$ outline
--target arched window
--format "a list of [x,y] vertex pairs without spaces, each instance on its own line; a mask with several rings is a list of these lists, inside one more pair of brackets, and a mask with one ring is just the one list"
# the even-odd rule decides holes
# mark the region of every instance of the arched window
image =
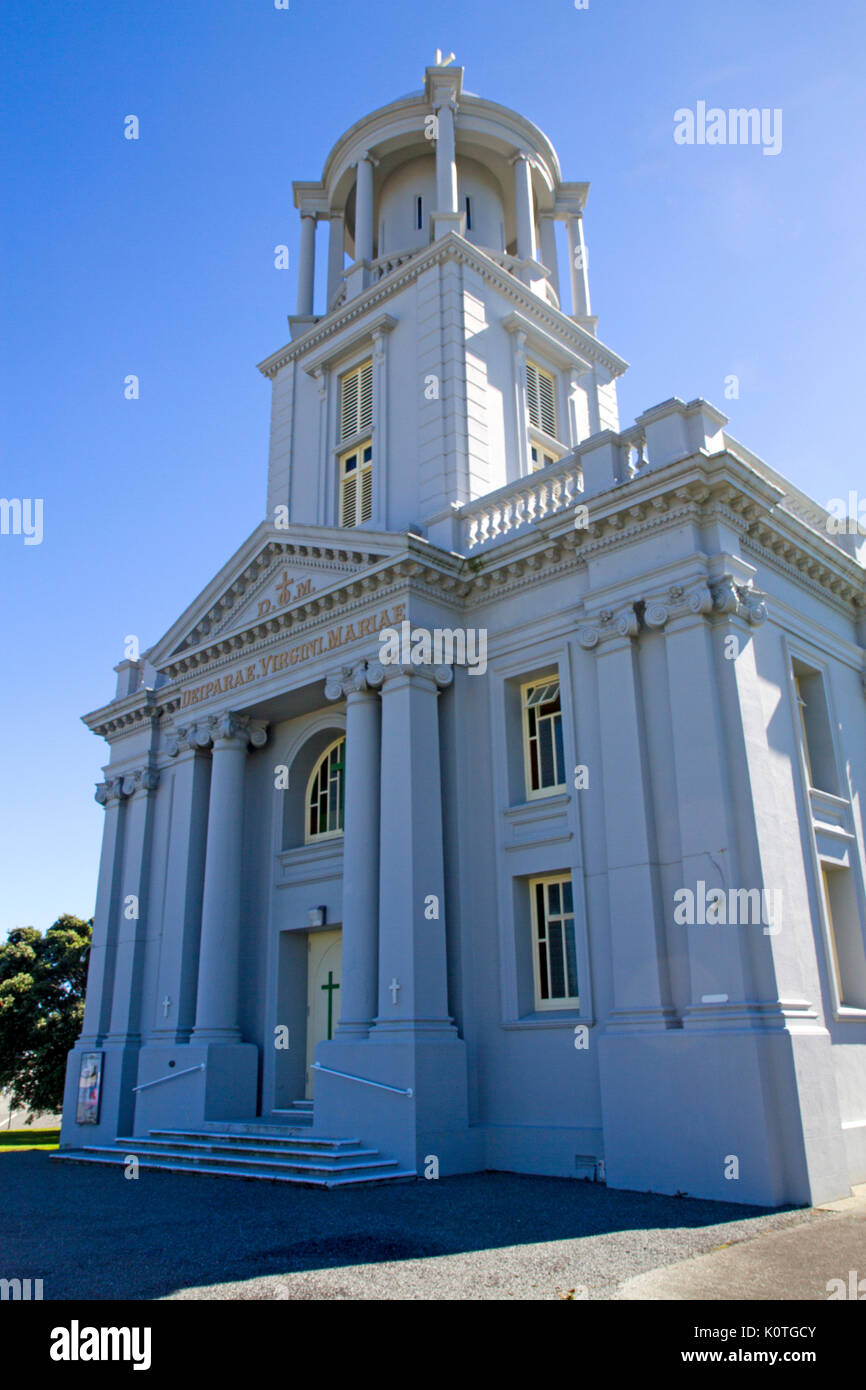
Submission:
[[344,822],[345,757],[346,737],[341,737],[328,747],[315,765],[307,786],[306,803],[305,839],[307,843],[343,834]]

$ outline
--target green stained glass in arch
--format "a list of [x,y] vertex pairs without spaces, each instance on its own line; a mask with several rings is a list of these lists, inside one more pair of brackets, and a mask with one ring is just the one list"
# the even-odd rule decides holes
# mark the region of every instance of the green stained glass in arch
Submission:
[[341,835],[344,829],[345,795],[345,751],[346,741],[344,736],[331,744],[322,755],[315,767],[309,781],[307,794],[306,837],[308,842]]

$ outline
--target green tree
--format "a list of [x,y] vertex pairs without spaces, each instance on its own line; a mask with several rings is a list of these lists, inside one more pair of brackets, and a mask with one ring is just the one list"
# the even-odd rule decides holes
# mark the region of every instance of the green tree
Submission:
[[30,1118],[40,1111],[58,1111],[62,1105],[66,1059],[81,1030],[92,924],[65,913],[43,934],[33,927],[15,928],[0,947],[0,1089],[9,1089],[14,1104],[30,1111]]

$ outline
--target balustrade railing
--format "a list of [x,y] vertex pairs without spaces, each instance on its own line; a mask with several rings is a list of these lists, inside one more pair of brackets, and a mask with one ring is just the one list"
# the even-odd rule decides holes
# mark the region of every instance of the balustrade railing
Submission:
[[583,473],[579,460],[570,455],[556,463],[529,475],[474,502],[464,505],[457,514],[465,527],[465,543],[468,550],[500,537],[508,536],[520,528],[571,508],[579,499],[584,487]]

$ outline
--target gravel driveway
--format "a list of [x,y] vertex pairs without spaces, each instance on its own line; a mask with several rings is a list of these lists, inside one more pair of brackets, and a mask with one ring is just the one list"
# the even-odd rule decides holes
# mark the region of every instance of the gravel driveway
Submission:
[[123,1178],[123,1170],[51,1161],[45,1152],[0,1154],[3,1219],[0,1234],[0,1277],[43,1278],[45,1299],[111,1299],[206,1298],[227,1299],[608,1299],[631,1277],[767,1230],[834,1219],[830,1213],[803,1210],[763,1213],[757,1208],[620,1191],[572,1180],[491,1173],[352,1190],[319,1191],[257,1181],[142,1172],[137,1180]]

